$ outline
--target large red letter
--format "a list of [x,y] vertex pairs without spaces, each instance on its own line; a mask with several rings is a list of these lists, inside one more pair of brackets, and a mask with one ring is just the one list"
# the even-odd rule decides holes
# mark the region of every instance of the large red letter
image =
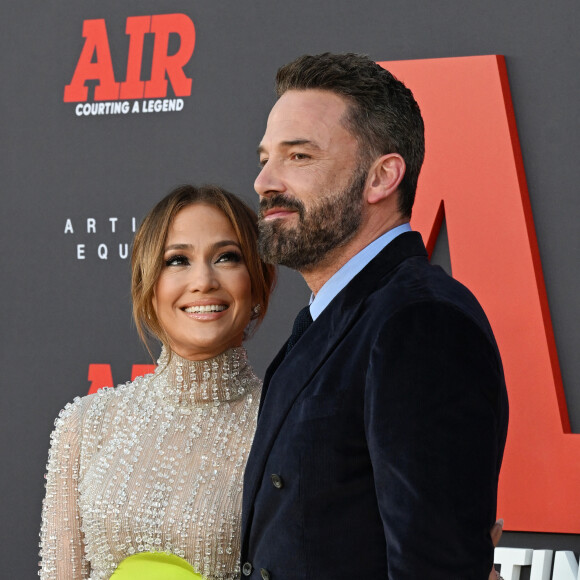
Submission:
[[489,317],[502,354],[510,401],[510,426],[501,477],[498,512],[505,520],[506,529],[543,532],[580,533],[580,435],[571,434],[517,133],[504,60],[497,56],[473,57],[380,63],[412,88],[422,110],[426,126],[426,162],[421,176],[412,222],[432,249],[444,211],[447,222],[451,262],[454,275],[475,293]]
[[111,368],[109,364],[89,364],[88,379],[91,383],[88,394],[94,393],[99,389],[103,387],[114,387],[113,382]]
[[[145,98],[163,98],[167,96],[167,84],[166,73],[171,83],[176,97],[191,95],[192,80],[184,75],[183,68],[192,56],[195,44],[195,29],[192,20],[184,14],[166,14],[164,15],[153,15],[151,25],[151,32],[155,33],[155,38],[151,76],[151,80],[146,82],[145,89]],[[170,33],[177,33],[180,38],[180,47],[174,55],[168,55]]]
[[[88,394],[94,393],[99,389],[103,387],[114,387],[111,368],[110,364],[89,364],[88,379],[91,383]],[[139,376],[143,376],[154,372],[156,368],[156,365],[148,364],[134,364],[132,367],[131,379],[132,381]]]
[[139,99],[143,97],[145,82],[140,80],[143,52],[144,40],[145,34],[150,32],[151,16],[127,17],[126,28],[126,32],[130,37],[126,79],[121,85],[120,92],[120,99]]
[[152,373],[156,370],[156,365],[150,364],[133,364],[132,369],[131,379],[132,381],[139,376],[144,376]]
[[[85,85],[86,80],[99,80],[99,85],[95,87],[95,101],[116,100],[119,94],[119,83],[115,82],[112,62],[105,22],[103,19],[85,20],[83,24],[83,37],[86,39],[73,76],[71,83],[64,88],[64,102],[86,102],[88,95],[88,89]],[[92,62],[93,53],[96,55],[96,61]]]

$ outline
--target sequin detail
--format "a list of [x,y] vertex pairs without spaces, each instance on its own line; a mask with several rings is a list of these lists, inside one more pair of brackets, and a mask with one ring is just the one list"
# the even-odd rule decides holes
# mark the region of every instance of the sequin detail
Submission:
[[57,419],[51,438],[41,532],[41,568],[39,574],[42,579],[108,579],[124,557],[146,551],[164,551],[184,558],[200,573],[209,579],[239,579],[240,523],[243,473],[255,429],[261,383],[247,363],[246,351],[242,348],[235,348],[207,361],[189,361],[162,351],[155,373],[113,389],[102,389],[96,394],[81,398],[66,406]]

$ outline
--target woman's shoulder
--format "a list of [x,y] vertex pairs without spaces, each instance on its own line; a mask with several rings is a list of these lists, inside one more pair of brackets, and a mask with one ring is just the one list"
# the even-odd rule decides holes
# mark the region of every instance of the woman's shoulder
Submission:
[[103,408],[103,403],[112,396],[110,394],[114,389],[109,388],[104,388],[95,393],[83,396],[76,396],[72,401],[67,403],[59,413],[54,423],[55,428],[55,432],[78,431],[87,417],[94,414]]
[[138,377],[132,381],[112,387],[102,387],[95,392],[84,396],[77,396],[61,410],[55,422],[55,428],[60,429],[70,429],[79,428],[88,422],[99,422],[105,415],[123,407],[134,398],[134,396],[145,389],[150,375],[143,377]]

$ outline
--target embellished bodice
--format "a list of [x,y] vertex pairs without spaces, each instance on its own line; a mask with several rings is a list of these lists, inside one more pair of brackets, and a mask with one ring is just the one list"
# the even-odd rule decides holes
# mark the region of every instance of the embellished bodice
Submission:
[[175,354],[162,353],[155,373],[113,389],[104,389],[93,395],[77,399],[65,408],[57,420],[50,451],[41,535],[41,578],[106,580],[125,557],[142,551],[166,551],[186,559],[200,573],[209,579],[232,579],[240,577],[238,567],[243,473],[255,429],[261,383],[247,363],[245,349],[235,348],[207,361],[188,361]]

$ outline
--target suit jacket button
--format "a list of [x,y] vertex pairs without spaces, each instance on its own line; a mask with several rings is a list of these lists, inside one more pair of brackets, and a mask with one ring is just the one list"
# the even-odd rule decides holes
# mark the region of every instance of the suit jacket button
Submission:
[[250,576],[252,572],[253,568],[250,562],[245,562],[247,563],[244,563],[242,568],[242,572],[244,576]]
[[261,570],[261,576],[263,580],[270,580],[270,574],[268,570],[263,568]]
[[284,484],[282,478],[277,474],[272,474],[271,477],[272,484],[273,484],[275,488],[279,489],[283,488]]

